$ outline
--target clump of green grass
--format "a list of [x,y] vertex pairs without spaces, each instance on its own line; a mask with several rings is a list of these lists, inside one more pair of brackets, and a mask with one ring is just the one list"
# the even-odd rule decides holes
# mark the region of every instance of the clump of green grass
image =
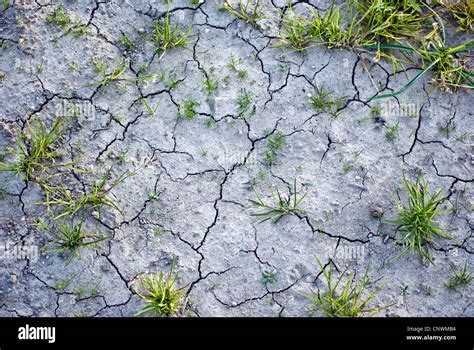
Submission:
[[129,37],[124,34],[123,34],[121,38],[120,39],[120,43],[123,47],[125,50],[130,52],[133,48],[135,44],[134,43]]
[[192,25],[191,24],[187,30],[183,30],[179,28],[179,24],[178,22],[173,26],[171,25],[170,20],[170,15],[169,10],[163,20],[157,19],[153,22],[151,34],[147,35],[147,40],[153,43],[156,51],[161,52],[159,59],[161,59],[167,51],[169,49],[180,47],[184,47],[190,43],[188,40],[190,36]]
[[301,15],[294,12],[290,6],[281,21],[281,28],[278,35],[279,44],[274,45],[275,48],[290,47],[295,51],[301,52],[308,48],[314,39],[314,35],[311,29],[311,20]]
[[444,211],[438,208],[447,198],[442,195],[443,189],[439,189],[434,195],[430,195],[427,182],[423,178],[419,178],[415,181],[406,179],[404,176],[402,183],[406,193],[406,200],[404,204],[392,197],[393,202],[397,205],[398,211],[398,218],[393,220],[385,220],[398,225],[396,231],[401,233],[401,237],[399,241],[403,246],[402,252],[400,253],[399,257],[408,252],[414,254],[416,249],[420,253],[423,258],[432,263],[429,247],[436,237],[451,240],[453,238],[446,234],[435,219],[437,215]]
[[349,265],[342,271],[337,279],[333,279],[332,265],[325,269],[319,261],[318,262],[327,285],[327,289],[324,293],[319,290],[317,292],[311,291],[312,294],[300,293],[311,302],[311,312],[319,311],[328,317],[356,317],[369,316],[381,310],[392,306],[393,304],[380,307],[370,307],[370,303],[375,298],[382,288],[378,288],[364,298],[364,293],[370,283],[368,276],[368,267],[359,284],[354,281],[354,274],[350,275],[346,282],[342,281],[350,266]]
[[110,73],[107,73],[107,69],[105,63],[95,60],[93,61],[96,69],[100,74],[101,78],[99,82],[88,85],[89,86],[110,86],[114,83],[121,81],[127,81],[122,77],[124,73],[128,71],[128,65],[124,57],[120,61],[116,57],[115,65]]
[[370,40],[380,43],[388,42],[395,43],[402,43],[408,38],[421,38],[423,31],[428,24],[425,20],[432,15],[422,15],[422,4],[412,0],[403,0],[399,1],[387,0],[355,0],[354,7],[361,17],[362,22],[365,26],[368,35],[370,35]]
[[244,117],[247,113],[250,117],[251,116],[253,115],[255,111],[255,106],[252,110],[251,108],[253,103],[253,98],[252,93],[246,90],[247,89],[242,89],[240,93],[237,97],[236,102],[238,110],[238,113],[239,117]]
[[189,120],[193,119],[197,114],[196,109],[197,105],[198,107],[200,103],[194,100],[183,100],[180,104],[178,108],[178,112],[177,115],[178,119],[182,119]]
[[71,193],[71,191],[64,186],[52,186],[44,183],[43,187],[45,194],[45,200],[42,204],[46,205],[49,210],[51,207],[60,212],[53,218],[57,220],[64,217],[71,217],[78,213],[96,209],[100,212],[103,207],[109,207],[116,210],[121,213],[121,210],[109,196],[112,190],[127,179],[135,174],[135,172],[126,171],[112,182],[109,185],[108,181],[111,176],[112,166],[102,175],[98,181],[91,185],[88,192],[79,194]]
[[385,136],[386,140],[390,142],[394,142],[397,137],[397,136],[399,129],[399,122],[392,124],[388,124],[386,125],[387,129]]
[[218,90],[219,84],[218,79],[211,76],[205,76],[203,80],[203,84],[204,90],[207,94],[211,94]]
[[443,5],[446,10],[452,18],[452,19],[458,26],[457,31],[473,31],[474,13],[474,2],[471,0],[463,0],[454,2],[443,0],[437,2]]
[[87,35],[89,29],[87,25],[83,24],[82,19],[72,19],[62,6],[63,5],[59,5],[51,12],[46,16],[46,22],[49,24],[56,24],[59,28],[65,32],[65,35],[71,33],[74,38],[83,37]]
[[142,291],[134,289],[134,292],[143,300],[148,304],[145,308],[135,315],[147,314],[156,316],[167,317],[178,315],[182,308],[184,302],[185,296],[183,288],[175,289],[175,283],[178,275],[173,273],[174,261],[167,275],[162,272],[158,275],[155,273],[140,277],[138,283]]
[[49,177],[48,170],[59,166],[72,167],[72,162],[62,163],[56,161],[65,155],[59,151],[59,143],[61,138],[67,130],[65,124],[68,118],[59,118],[58,116],[49,128],[42,120],[32,119],[28,126],[21,130],[17,130],[17,148],[8,150],[0,153],[2,155],[9,155],[14,158],[11,163],[5,163],[0,160],[0,171],[4,171],[13,173],[18,176],[22,176],[26,180],[34,180],[38,182],[42,181],[41,176],[45,174]]
[[263,8],[260,4],[260,0],[256,0],[254,4],[251,4],[252,0],[247,0],[245,4],[243,0],[238,0],[238,6],[234,6],[230,0],[226,0],[222,5],[219,5],[220,9],[224,10],[228,12],[234,16],[243,20],[247,23],[252,25],[257,26],[257,20],[263,18],[262,11],[263,13]]
[[466,287],[471,284],[474,278],[471,273],[468,272],[468,266],[466,261],[462,270],[457,269],[455,266],[452,266],[453,275],[449,277],[448,281],[443,285],[449,290],[454,291],[461,287]]
[[264,158],[267,164],[271,166],[275,164],[277,155],[279,150],[283,147],[285,135],[284,134],[281,130],[277,130],[275,134],[276,135],[272,135],[268,136],[267,141],[267,147],[264,156]]
[[102,237],[96,233],[84,233],[82,228],[83,222],[72,222],[72,224],[65,222],[61,222],[55,221],[55,228],[47,230],[55,236],[54,240],[41,248],[47,252],[61,252],[68,251],[70,254],[67,264],[75,258],[80,257],[81,249],[86,248],[94,250],[98,249],[96,245],[101,242],[111,237],[110,236]]
[[46,16],[46,22],[50,24],[53,23],[59,26],[63,30],[67,28],[72,22],[72,20],[68,14],[67,14],[62,5],[59,5],[51,12]]
[[273,200],[273,203],[268,203],[264,201],[253,186],[254,191],[257,198],[258,199],[249,201],[256,207],[262,209],[262,211],[251,214],[254,216],[264,218],[259,222],[261,223],[271,219],[273,223],[277,223],[282,218],[287,215],[293,215],[302,214],[306,212],[305,210],[299,208],[301,202],[305,199],[307,192],[298,198],[296,183],[296,179],[294,179],[293,193],[290,193],[286,196],[282,196],[277,187],[276,192],[271,191],[271,196]]
[[317,113],[326,113],[330,114],[333,118],[337,118],[341,112],[340,111],[344,105],[346,98],[344,97],[334,97],[334,92],[326,90],[323,86],[315,88],[314,95],[310,97],[310,103]]

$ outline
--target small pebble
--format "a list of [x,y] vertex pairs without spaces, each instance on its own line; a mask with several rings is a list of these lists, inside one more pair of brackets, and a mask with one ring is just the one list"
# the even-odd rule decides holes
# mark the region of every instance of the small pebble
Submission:
[[370,215],[375,218],[379,218],[383,217],[384,213],[384,212],[383,208],[379,207],[374,207],[369,210]]

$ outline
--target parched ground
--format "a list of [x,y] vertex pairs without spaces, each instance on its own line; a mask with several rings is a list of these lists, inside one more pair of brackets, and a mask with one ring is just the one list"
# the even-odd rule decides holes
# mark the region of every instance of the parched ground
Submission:
[[[100,243],[98,251],[84,249],[81,258],[67,263],[68,254],[49,253],[39,249],[52,240],[51,234],[38,229],[35,223],[51,214],[43,204],[44,193],[40,185],[3,172],[0,209],[0,316],[133,316],[145,305],[133,291],[133,281],[142,274],[169,270],[172,260],[179,275],[177,284],[188,293],[184,316],[309,316],[308,301],[300,293],[326,288],[316,261],[342,271],[348,266],[359,281],[367,267],[370,280],[366,295],[383,286],[371,306],[395,305],[377,312],[379,316],[474,316],[473,285],[452,292],[444,287],[455,266],[474,265],[473,212],[473,146],[472,91],[452,94],[433,89],[429,74],[396,98],[368,101],[372,95],[398,90],[420,70],[394,73],[389,65],[349,51],[316,47],[302,53],[275,47],[279,12],[285,7],[285,1],[264,2],[266,18],[257,29],[221,10],[210,0],[194,5],[185,0],[170,3],[170,20],[185,30],[192,24],[190,43],[184,48],[171,48],[161,57],[145,39],[155,18],[165,16],[167,5],[160,1],[63,1],[65,11],[89,26],[88,36],[76,38],[45,19],[60,1],[16,1],[0,14],[0,118],[0,143],[2,150],[15,145],[15,128],[25,128],[28,120],[54,121],[55,116],[73,114],[68,131],[61,141],[61,150],[84,171],[64,170],[52,180],[79,194],[113,165],[111,182],[129,169],[137,172],[109,192],[120,211],[110,208],[87,214],[83,229],[112,238]],[[439,216],[440,224],[454,240],[436,240],[432,250],[434,264],[423,264],[417,254],[395,259],[401,250],[395,226],[368,214],[374,207],[383,209],[386,220],[396,218],[396,207],[390,198],[400,187],[403,174],[412,179],[422,173],[433,191],[444,188],[446,212]],[[257,211],[249,200],[257,198],[251,186],[269,203],[272,187],[284,194],[291,193],[296,178],[298,196],[308,193],[300,205],[305,211],[296,216],[285,216],[277,224],[251,216]],[[323,86],[345,101],[336,119],[328,113],[316,113],[308,101],[316,87]],[[93,62],[105,62],[108,74],[123,58],[127,69],[119,81],[107,86],[90,85],[101,80]],[[270,166],[265,158],[271,140],[283,133],[283,142]],[[197,101],[193,119],[177,118],[185,100]],[[262,271],[277,271],[277,283],[262,283]],[[294,9],[310,6],[325,9],[325,2],[295,3]],[[206,78],[218,82],[216,91],[208,93],[203,85]],[[387,139],[388,126],[400,123],[393,141]],[[135,43],[128,52],[120,39],[125,35]],[[379,104],[382,115],[375,121],[370,112]],[[244,95],[250,100],[246,109],[238,105]],[[233,56],[242,75],[228,65]],[[158,105],[155,115],[150,115],[142,99],[153,109]]]

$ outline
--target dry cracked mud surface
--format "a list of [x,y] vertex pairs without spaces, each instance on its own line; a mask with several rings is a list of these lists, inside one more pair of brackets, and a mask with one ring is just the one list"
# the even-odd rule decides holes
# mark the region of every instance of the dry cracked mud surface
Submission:
[[[463,91],[453,94],[434,89],[426,75],[408,91],[394,98],[368,101],[373,94],[395,91],[419,71],[393,72],[390,65],[350,51],[315,47],[301,53],[274,47],[278,22],[263,21],[258,29],[220,10],[213,1],[205,0],[194,5],[186,0],[176,0],[169,5],[170,18],[186,30],[192,24],[188,46],[168,49],[162,58],[145,38],[155,18],[166,16],[167,4],[161,1],[13,1],[0,14],[0,84],[1,150],[16,145],[16,128],[24,128],[35,118],[51,123],[56,115],[74,114],[60,147],[66,158],[76,160],[74,168],[61,170],[52,180],[80,194],[110,168],[112,181],[128,170],[136,172],[108,193],[120,211],[107,206],[84,217],[84,229],[110,238],[98,244],[98,250],[83,249],[80,258],[68,262],[68,254],[41,250],[52,238],[35,224],[49,215],[41,185],[4,172],[0,173],[2,183],[0,207],[0,316],[133,316],[145,305],[133,291],[135,279],[152,271],[168,271],[172,262],[187,296],[183,316],[311,316],[304,293],[326,286],[316,260],[341,272],[348,264],[358,280],[368,266],[368,294],[383,285],[372,306],[393,305],[376,313],[380,316],[474,316],[473,285],[452,292],[444,287],[453,266],[474,266],[473,210],[473,146],[472,91]],[[403,174],[411,179],[422,173],[433,191],[441,187],[448,199],[441,206],[447,211],[439,215],[440,224],[454,240],[436,240],[432,248],[433,264],[422,264],[418,254],[396,258],[400,252],[395,225],[370,215],[371,209],[382,208],[386,219],[395,218],[397,209],[390,197],[400,188]],[[276,223],[259,221],[250,200],[257,198],[252,187],[267,201],[272,187],[291,194],[296,179],[298,195],[308,191],[298,215],[287,215]],[[345,101],[336,117],[314,110],[308,102],[316,86],[326,86]],[[87,25],[88,35],[76,37],[45,20],[60,2],[69,15]],[[103,62],[109,73],[123,58],[126,70],[117,82],[101,86],[96,62]],[[287,8],[283,0],[264,1],[267,12],[276,14]],[[271,166],[266,158],[271,140],[283,139]],[[322,10],[329,5],[323,1],[294,2],[294,8],[309,6]],[[186,101],[194,101],[192,118],[178,118]],[[262,283],[262,271],[277,271],[277,283]],[[394,140],[388,140],[386,124],[400,126]],[[216,90],[209,93],[203,84],[206,79],[217,82]],[[374,121],[371,116],[375,105],[381,106],[381,117]],[[126,36],[135,44],[126,50],[121,39]],[[233,57],[238,64],[237,70],[227,65]]]

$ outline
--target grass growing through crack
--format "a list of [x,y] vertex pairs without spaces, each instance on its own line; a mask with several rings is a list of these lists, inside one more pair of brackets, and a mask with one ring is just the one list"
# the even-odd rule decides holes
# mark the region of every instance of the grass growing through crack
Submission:
[[207,94],[211,94],[214,92],[218,90],[218,80],[215,78],[211,76],[206,76],[205,78],[204,76],[203,83],[204,90]]
[[317,88],[316,86],[314,95],[310,97],[310,103],[317,113],[326,113],[330,114],[334,119],[340,114],[340,110],[344,105],[346,98],[333,97],[334,92],[326,90],[323,86]]
[[448,281],[443,285],[449,290],[454,291],[461,287],[466,287],[471,284],[474,278],[471,273],[468,272],[468,268],[467,261],[464,265],[463,269],[457,269],[456,267],[452,266],[453,275],[449,277]]
[[55,228],[47,230],[55,236],[54,240],[41,248],[47,252],[63,252],[68,251],[70,254],[66,264],[71,263],[72,259],[80,257],[81,251],[84,248],[95,250],[97,250],[97,244],[111,237],[108,236],[102,237],[96,233],[84,233],[82,226],[83,222],[82,220],[79,222],[72,222],[71,224],[67,222],[55,222]]
[[392,306],[393,304],[380,307],[370,307],[370,304],[380,291],[380,287],[366,297],[363,296],[370,282],[368,276],[368,267],[359,284],[355,283],[353,274],[350,275],[346,282],[342,281],[350,265],[349,265],[342,271],[337,279],[333,279],[333,273],[331,264],[326,270],[322,265],[318,260],[318,262],[327,285],[327,289],[324,293],[318,290],[316,294],[313,290],[311,294],[304,293],[300,293],[311,302],[311,311],[321,311],[326,317],[359,317],[373,314],[385,308]]
[[67,118],[59,118],[58,116],[49,128],[42,120],[33,119],[24,130],[17,130],[17,149],[10,149],[5,152],[1,152],[0,154],[13,156],[14,160],[10,163],[0,162],[0,171],[5,171],[13,173],[18,176],[22,176],[27,181],[35,178],[36,181],[41,181],[40,177],[35,177],[35,174],[44,174],[49,169],[55,167],[63,166],[71,168],[73,162],[61,163],[57,163],[57,159],[64,155],[59,151],[58,144],[67,129],[65,125]]
[[128,71],[128,65],[126,64],[125,57],[120,60],[116,57],[115,65],[110,73],[107,73],[105,63],[93,60],[96,70],[100,73],[101,81],[86,86],[109,86],[116,82],[126,80],[122,78],[124,73]]
[[142,310],[135,314],[137,315],[146,314],[163,317],[174,316],[178,315],[183,305],[185,297],[183,288],[175,288],[175,283],[177,278],[177,274],[173,274],[174,262],[172,262],[170,270],[166,275],[162,272],[158,275],[155,273],[140,277],[138,281],[141,291],[134,289],[134,292],[149,305]]
[[64,31],[65,35],[70,33],[75,39],[79,37],[87,35],[89,30],[88,26],[82,23],[81,19],[72,19],[62,6],[63,5],[59,5],[51,12],[46,16],[46,22],[49,24],[56,24],[60,29]]
[[252,93],[246,90],[247,89],[243,89],[237,97],[236,102],[238,110],[238,113],[239,117],[244,117],[246,113],[250,116],[254,115],[255,110],[255,106],[252,110],[251,107],[253,102],[253,98]]
[[80,212],[94,209],[99,210],[104,207],[109,207],[121,212],[121,210],[109,196],[112,190],[128,178],[134,175],[135,172],[126,171],[110,184],[107,183],[111,175],[112,167],[101,176],[101,178],[91,186],[90,191],[79,195],[71,193],[65,186],[59,186],[55,187],[47,184],[42,185],[45,192],[45,200],[42,204],[46,205],[49,210],[52,206],[57,210],[61,212],[53,218],[56,220],[63,217],[72,216]]
[[399,122],[392,124],[388,124],[386,125],[387,129],[385,136],[386,140],[390,142],[394,142],[397,137],[397,136],[399,129]]
[[255,4],[251,4],[251,0],[246,0],[245,4],[243,0],[238,0],[238,5],[236,8],[231,2],[231,0],[225,0],[224,4],[219,5],[220,9],[224,10],[228,12],[234,16],[243,20],[247,23],[257,26],[257,20],[263,18],[262,11],[263,13],[263,8],[260,4],[260,0],[256,0]]
[[264,158],[267,164],[271,166],[275,164],[277,155],[279,150],[283,147],[285,135],[284,134],[281,130],[277,130],[275,135],[272,135],[268,136],[267,141],[267,148],[264,155]]
[[301,202],[305,199],[307,192],[298,198],[296,183],[296,179],[294,179],[293,193],[290,193],[286,196],[282,196],[277,187],[276,192],[272,191],[271,195],[274,203],[268,203],[264,201],[253,186],[254,191],[257,198],[258,199],[249,201],[256,207],[262,209],[262,211],[251,214],[254,216],[264,218],[259,222],[261,223],[271,219],[273,223],[277,223],[282,218],[287,215],[296,215],[307,211],[299,208]]
[[443,189],[439,189],[435,194],[430,195],[427,182],[423,178],[419,178],[415,181],[407,179],[403,177],[403,186],[407,197],[405,203],[401,203],[392,196],[392,200],[397,205],[398,211],[398,218],[393,220],[385,220],[398,225],[397,230],[402,236],[399,241],[403,246],[403,251],[399,254],[399,258],[409,251],[413,255],[416,249],[420,253],[423,258],[432,263],[429,246],[435,238],[454,239],[446,234],[435,219],[437,215],[444,211],[438,208],[447,199],[442,195]]
[[161,102],[161,98],[153,109],[152,105],[151,107],[149,104],[144,97],[143,99],[142,97],[142,102],[144,105],[146,109],[149,116],[152,117],[155,115]]
[[170,20],[170,13],[169,10],[163,20],[157,19],[153,22],[151,34],[147,35],[147,40],[153,43],[157,52],[161,52],[160,59],[164,56],[168,49],[180,47],[184,47],[190,43],[188,40],[190,36],[192,25],[186,30],[179,29],[179,25],[178,21],[174,26],[171,25]]
[[196,109],[197,105],[198,107],[200,103],[194,100],[183,100],[178,107],[178,111],[177,115],[178,119],[182,119],[189,120],[193,119],[197,114]]

